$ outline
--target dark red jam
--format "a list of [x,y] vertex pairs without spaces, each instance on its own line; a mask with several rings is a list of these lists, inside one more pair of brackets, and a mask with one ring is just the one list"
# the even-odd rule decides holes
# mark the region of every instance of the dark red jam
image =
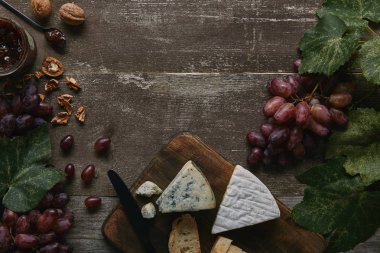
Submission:
[[23,43],[21,35],[19,31],[11,24],[0,20],[0,71],[4,71],[8,70],[17,64],[21,60],[23,53]]
[[52,46],[57,48],[62,49],[65,47],[66,43],[66,39],[64,33],[59,30],[55,28],[50,28],[49,30],[45,31],[45,37],[46,39]]

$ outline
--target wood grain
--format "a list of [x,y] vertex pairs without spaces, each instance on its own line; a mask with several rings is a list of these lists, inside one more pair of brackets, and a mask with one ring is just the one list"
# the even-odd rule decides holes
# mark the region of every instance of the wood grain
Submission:
[[[133,194],[139,186],[146,181],[153,181],[164,190],[187,161],[192,160],[199,166],[210,183],[215,195],[217,206],[221,203],[229,181],[235,167],[194,135],[182,134],[172,140],[153,158],[151,162],[131,188]],[[321,236],[298,227],[290,218],[290,210],[282,202],[278,201],[282,217],[278,219],[253,226],[225,233],[223,235],[234,240],[234,244],[242,248],[249,253],[283,253],[287,252],[300,253],[322,253],[325,247],[325,240]],[[104,224],[102,230],[106,238],[117,248],[126,253],[133,252],[145,252],[134,242],[138,240],[120,205],[107,219]],[[155,233],[151,237],[152,242],[158,252],[168,252],[167,244],[172,222],[179,214],[164,214],[158,213],[151,226]],[[217,209],[195,212],[191,213],[197,219],[201,243],[202,252],[210,252],[216,236],[211,234],[211,229],[217,213]],[[150,200],[135,196],[140,208]]]

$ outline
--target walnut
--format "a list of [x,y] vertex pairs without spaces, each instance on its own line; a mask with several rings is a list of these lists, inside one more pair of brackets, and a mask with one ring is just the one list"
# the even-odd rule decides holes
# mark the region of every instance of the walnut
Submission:
[[73,3],[66,3],[61,6],[59,10],[59,16],[62,21],[67,24],[75,26],[80,25],[85,21],[85,13],[83,9]]
[[52,77],[57,77],[62,75],[64,71],[64,69],[63,65],[60,61],[55,58],[51,57],[47,57],[43,62],[41,70],[45,74]]
[[48,81],[45,85],[45,90],[46,92],[50,92],[54,90],[59,88],[59,81],[55,79],[52,79]]
[[68,94],[64,94],[58,97],[57,98],[57,102],[60,106],[64,106],[64,101],[68,103],[71,103],[73,98],[73,96]]
[[51,14],[52,10],[52,8],[50,0],[31,0],[31,6],[34,14],[37,18],[42,19],[46,18]]
[[77,111],[75,115],[76,118],[82,123],[84,123],[86,115],[86,108],[84,106],[80,106],[77,110]]
[[62,105],[65,109],[69,115],[72,115],[73,110],[71,104],[65,100],[63,100],[62,103]]
[[40,102],[44,102],[46,97],[45,94],[40,93],[38,94],[37,94],[39,98]]
[[59,125],[65,125],[69,122],[70,116],[67,112],[59,112],[51,121],[52,124]]
[[36,71],[34,74],[35,78],[40,79],[42,78],[43,75],[44,74],[39,71]]
[[82,88],[81,87],[80,85],[74,78],[70,77],[66,77],[65,80],[66,84],[70,87],[69,88],[75,91],[77,91]]

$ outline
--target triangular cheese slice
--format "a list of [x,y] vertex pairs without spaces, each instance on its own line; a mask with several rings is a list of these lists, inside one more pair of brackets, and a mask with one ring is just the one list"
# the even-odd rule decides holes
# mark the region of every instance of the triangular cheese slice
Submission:
[[280,211],[274,198],[267,187],[255,176],[250,172],[237,164],[234,170],[221,204],[211,233],[214,234],[253,225],[280,217]]
[[215,208],[216,204],[215,197],[210,185],[206,178],[196,164],[191,161],[188,161],[161,195],[158,199],[156,203],[159,207],[160,212],[164,213],[177,212],[197,211],[211,209]]

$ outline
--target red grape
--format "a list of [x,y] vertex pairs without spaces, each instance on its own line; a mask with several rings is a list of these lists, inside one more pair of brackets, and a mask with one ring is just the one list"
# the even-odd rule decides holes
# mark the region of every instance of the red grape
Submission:
[[43,102],[41,102],[36,108],[34,115],[38,117],[43,117],[51,115],[53,112],[53,106],[50,104]]
[[274,156],[279,154],[285,152],[286,149],[284,145],[279,145],[269,144],[266,149],[268,153],[270,156]]
[[66,165],[65,170],[66,175],[66,179],[70,180],[74,178],[75,174],[75,168],[73,164],[70,163]]
[[21,215],[18,219],[16,223],[15,229],[15,233],[18,234],[28,234],[30,231],[30,222],[29,217],[25,215]]
[[73,212],[69,209],[66,209],[62,217],[62,218],[66,218],[67,219],[72,223],[74,222],[74,216]]
[[348,93],[341,93],[339,94],[331,94],[329,98],[329,103],[330,103],[332,107],[337,108],[337,109],[342,108],[348,105],[352,102],[352,96]]
[[95,175],[95,166],[93,165],[89,165],[87,166],[83,169],[83,170],[81,174],[81,178],[83,182],[87,183],[91,182]]
[[39,238],[36,236],[28,234],[19,234],[15,236],[15,244],[18,248],[23,249],[30,249],[34,248],[38,245],[39,241]]
[[280,107],[274,115],[274,119],[280,124],[282,124],[294,118],[295,116],[295,106],[291,103],[286,103],[281,106]]
[[312,130],[311,131],[319,136],[323,137],[328,135],[330,133],[329,129],[325,127],[317,122],[311,117],[309,119],[308,125],[308,129]]
[[90,209],[99,207],[100,206],[102,202],[101,198],[93,196],[89,196],[91,197],[87,197],[84,202],[85,206]]
[[291,84],[290,84],[285,80],[282,78],[276,78],[272,80],[271,80],[269,84],[268,85],[269,91],[274,95],[279,96],[285,98],[289,97],[292,94],[293,90]]
[[247,141],[250,145],[254,147],[258,147],[265,148],[266,146],[266,142],[264,137],[261,133],[257,133],[252,131],[248,133],[246,137]]
[[2,220],[3,224],[7,226],[8,228],[12,228],[16,223],[18,219],[18,214],[8,209],[4,209],[3,214]]
[[33,113],[35,111],[39,104],[39,99],[37,95],[35,94],[31,95],[26,95],[22,100],[23,107],[25,112],[28,113]]
[[290,84],[292,88],[292,92],[291,94],[293,95],[297,93],[299,89],[300,83],[299,84],[300,77],[297,75],[290,75],[286,77],[286,81]]
[[251,166],[253,166],[257,164],[262,161],[263,157],[263,153],[262,149],[256,147],[252,149],[249,156],[248,157],[248,164]]
[[290,132],[288,128],[284,127],[282,127],[274,130],[269,137],[269,140],[270,144],[275,145],[273,146],[278,146],[284,143],[288,140]]
[[57,234],[61,234],[66,232],[71,228],[72,224],[68,219],[64,218],[59,218],[55,223],[53,228],[54,230]]
[[51,192],[47,192],[49,193],[46,193],[42,200],[40,202],[40,206],[44,208],[49,208],[53,205],[52,204],[54,197],[54,196]]
[[63,151],[68,151],[73,147],[74,143],[74,137],[71,135],[66,135],[68,136],[63,137],[60,143],[60,146]]
[[65,244],[61,244],[59,247],[59,253],[69,253],[73,252],[73,248],[70,246]]
[[16,128],[16,117],[12,114],[8,114],[4,116],[3,117],[0,121],[0,134],[3,134],[11,138]]
[[100,138],[95,142],[94,147],[95,151],[98,152],[104,152],[109,150],[111,143],[111,139],[109,138],[103,137],[101,138]]
[[308,104],[306,102],[302,101],[303,102],[299,102],[296,106],[295,113],[296,122],[298,126],[303,128],[306,127],[310,113],[310,108]]
[[32,210],[31,210],[28,215],[29,217],[29,218],[31,225],[36,225],[39,217],[40,217],[41,214],[39,210],[34,210],[36,209]]
[[57,243],[53,243],[46,245],[42,247],[39,251],[39,253],[59,253],[59,244]]
[[329,113],[330,111],[331,118],[333,122],[339,125],[346,125],[348,122],[348,117],[345,113],[340,110],[332,108],[330,108]]
[[45,234],[40,234],[39,237],[39,243],[41,246],[49,244],[55,242],[57,239],[57,237],[55,233],[54,232],[50,232]]
[[273,116],[276,112],[286,101],[284,98],[278,96],[274,96],[276,97],[273,97],[269,100],[268,101],[265,105],[263,109],[263,112],[265,116],[269,117]]
[[17,129],[22,131],[30,129],[33,127],[35,120],[34,122],[34,117],[30,115],[26,114],[22,115],[21,115],[16,118],[16,127]]
[[314,120],[323,125],[328,126],[331,122],[331,116],[329,111],[324,105],[320,104],[317,104],[312,106],[310,111],[312,116]]
[[269,138],[270,135],[276,127],[274,124],[268,123],[263,123],[260,128],[260,130],[262,134],[266,139]]
[[298,72],[300,66],[302,62],[302,60],[300,59],[296,59],[293,63],[293,68],[295,72]]
[[303,136],[303,130],[300,128],[296,126],[291,129],[290,134],[287,145],[287,147],[289,151],[293,150],[296,145],[302,142]]
[[12,238],[9,230],[6,226],[2,225],[0,225],[0,252],[3,253],[7,252],[12,246]]
[[39,233],[46,233],[52,230],[54,224],[57,218],[58,214],[56,210],[52,209],[48,209],[44,211],[44,212],[39,218],[37,222],[37,229]]
[[63,193],[59,193],[54,196],[53,203],[52,202],[53,207],[58,208],[64,208],[67,204],[69,201],[69,196],[65,193],[61,192]]

